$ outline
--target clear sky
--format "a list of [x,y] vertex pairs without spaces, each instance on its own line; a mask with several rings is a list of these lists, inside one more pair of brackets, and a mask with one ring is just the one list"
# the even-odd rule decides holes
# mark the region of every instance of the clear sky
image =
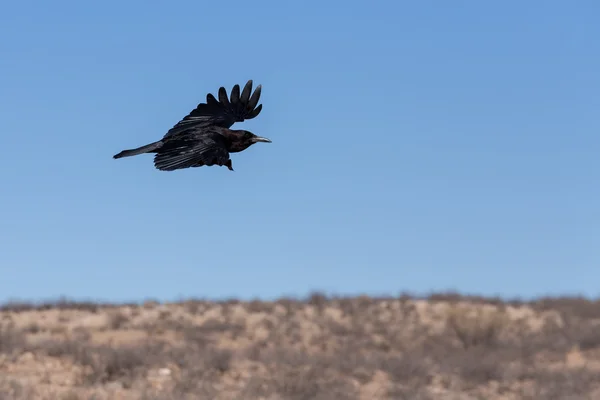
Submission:
[[[523,297],[560,293],[600,295],[600,3],[596,1],[377,1],[236,1],[232,2],[184,1],[12,1],[0,6],[0,269],[0,298],[41,299],[61,296],[122,301],[149,298],[210,297],[269,298],[320,290],[340,294],[389,294],[454,289],[469,293]],[[215,166],[163,173],[153,168],[152,154],[113,160],[115,153],[155,141],[219,86],[243,85],[249,79],[263,86],[261,116],[236,126],[273,139],[232,156],[235,173]]]

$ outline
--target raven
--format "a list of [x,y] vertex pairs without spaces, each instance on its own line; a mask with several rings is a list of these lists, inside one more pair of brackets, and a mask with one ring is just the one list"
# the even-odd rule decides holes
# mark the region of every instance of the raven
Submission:
[[206,103],[201,103],[167,132],[161,140],[134,149],[124,150],[112,157],[115,159],[147,153],[155,153],[154,160],[155,168],[162,171],[171,171],[185,168],[217,165],[222,166],[227,166],[229,170],[233,171],[230,153],[241,152],[257,142],[271,143],[269,139],[258,136],[246,130],[234,130],[228,129],[236,122],[240,122],[257,117],[262,109],[262,104],[257,106],[261,92],[261,85],[258,85],[251,96],[253,82],[249,79],[240,95],[240,85],[234,85],[229,99],[225,87],[220,87],[218,94],[218,101],[210,92],[206,97]]

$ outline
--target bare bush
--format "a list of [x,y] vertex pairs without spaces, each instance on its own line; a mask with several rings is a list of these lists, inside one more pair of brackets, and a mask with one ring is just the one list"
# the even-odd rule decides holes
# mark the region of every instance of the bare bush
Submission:
[[23,349],[26,344],[26,341],[23,332],[16,329],[14,324],[4,324],[0,326],[0,354],[12,355],[19,351]]
[[246,303],[233,299],[216,302],[198,299],[175,303],[146,302],[143,306],[99,304],[64,300],[51,303],[12,303],[4,306],[0,319],[0,366],[4,375],[0,387],[0,398],[61,400],[127,398],[144,400],[227,399],[329,399],[352,400],[362,398],[427,400],[437,398],[458,398],[459,394],[470,398],[587,399],[600,392],[600,370],[594,369],[600,356],[600,321],[596,309],[597,302],[583,299],[544,299],[520,303],[446,293],[415,299],[406,294],[396,297],[337,297],[315,292],[303,300],[288,298],[271,302],[256,300]]
[[502,331],[508,323],[507,319],[504,313],[500,311],[489,311],[479,308],[476,309],[456,306],[450,309],[447,321],[447,328],[451,332],[458,338],[462,346],[466,349],[476,346],[485,346],[490,347],[496,345],[499,341],[500,335]]

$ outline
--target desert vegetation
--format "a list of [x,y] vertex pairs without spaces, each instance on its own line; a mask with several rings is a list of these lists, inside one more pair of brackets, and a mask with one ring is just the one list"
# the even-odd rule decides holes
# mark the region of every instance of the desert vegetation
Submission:
[[0,306],[0,399],[51,399],[55,400],[106,399],[172,400],[187,399],[348,400],[397,399],[536,399],[600,399],[600,302],[583,298],[542,298],[531,301],[512,301],[446,293],[420,297],[407,295],[385,298],[360,297],[343,298],[314,293],[304,299],[280,299],[272,302],[227,300],[215,301],[191,299],[174,303],[108,304],[63,300],[41,303],[11,302]]

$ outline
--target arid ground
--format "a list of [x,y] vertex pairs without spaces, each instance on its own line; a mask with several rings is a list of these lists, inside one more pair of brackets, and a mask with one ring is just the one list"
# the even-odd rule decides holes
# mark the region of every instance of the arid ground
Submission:
[[64,300],[42,304],[10,303],[0,307],[0,399],[34,400],[123,399],[165,400],[194,399],[342,400],[403,399],[522,399],[551,400],[600,399],[600,302],[578,298],[547,298],[526,302],[470,297],[449,293],[420,298],[408,296],[384,298],[332,298],[316,293],[305,299],[282,299],[272,302],[254,302],[188,300],[175,303],[145,302],[141,304],[115,305]]

